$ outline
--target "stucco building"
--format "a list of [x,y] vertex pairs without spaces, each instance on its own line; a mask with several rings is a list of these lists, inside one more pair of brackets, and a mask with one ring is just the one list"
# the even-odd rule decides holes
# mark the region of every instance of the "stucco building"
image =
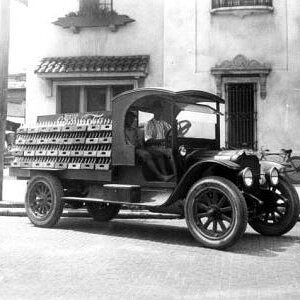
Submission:
[[14,1],[10,1],[10,32],[9,55],[9,72],[8,81],[7,104],[7,122],[6,126],[8,130],[15,130],[16,126],[17,126],[25,121],[26,83],[27,50],[28,48],[27,37],[28,33],[27,22],[27,15],[28,9],[26,0],[16,0]]
[[110,102],[113,96],[122,91],[137,87],[157,86],[172,87],[179,89],[199,89],[216,93],[226,99],[226,105],[223,110],[221,142],[223,146],[279,149],[290,147],[300,153],[300,142],[298,130],[300,126],[300,51],[299,29],[300,25],[300,2],[295,0],[188,0],[184,1],[164,0],[113,0],[69,0],[65,1],[53,0],[29,0],[29,7],[31,24],[30,33],[30,62],[27,74],[27,97],[26,112],[27,122],[33,122],[38,115],[105,109],[110,109]]
[[13,74],[9,75],[8,80],[7,106],[7,120],[18,124],[24,123],[25,115],[26,92],[26,75],[23,73],[19,74]]

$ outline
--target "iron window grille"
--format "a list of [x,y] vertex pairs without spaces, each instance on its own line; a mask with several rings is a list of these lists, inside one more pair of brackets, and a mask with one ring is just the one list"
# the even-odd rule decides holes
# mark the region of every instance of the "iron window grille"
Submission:
[[79,14],[82,15],[97,15],[103,13],[109,13],[113,12],[113,0],[80,0],[79,10]]
[[116,32],[118,28],[127,24],[136,21],[125,15],[121,15],[114,11],[113,4],[113,0],[79,0],[79,8],[78,12],[71,12],[66,15],[57,19],[53,24],[60,26],[64,28],[69,28],[75,33],[79,33],[82,28],[101,27],[108,27],[112,32]]
[[100,10],[111,11],[113,11],[113,0],[99,0],[99,6]]
[[262,6],[273,7],[273,0],[212,0],[212,9],[227,7],[234,7],[253,6]]

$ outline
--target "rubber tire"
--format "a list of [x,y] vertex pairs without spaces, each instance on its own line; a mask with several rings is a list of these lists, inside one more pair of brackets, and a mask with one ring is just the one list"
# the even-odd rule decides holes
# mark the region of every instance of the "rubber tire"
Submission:
[[[108,203],[87,203],[87,209],[90,215],[92,216],[94,221],[101,222],[105,222],[109,221],[114,218],[118,215],[120,209],[120,205]],[[102,206],[105,205],[107,206]]]
[[[299,184],[300,182],[300,171],[298,172],[295,171],[297,170],[293,170],[290,174],[290,172],[286,172],[284,173],[287,178],[293,183],[295,184]],[[299,156],[293,156],[292,158],[291,156],[291,161],[298,161],[299,163],[297,164],[296,165],[300,166],[300,158]],[[291,173],[296,175],[296,178],[291,176]]]
[[[50,174],[41,174],[33,177],[28,183],[25,198],[25,207],[27,215],[30,220],[34,225],[38,227],[49,228],[53,227],[58,221],[62,214],[64,205],[64,201],[61,199],[63,195],[63,188],[61,183],[59,179]],[[33,188],[36,184],[42,182],[47,185],[51,192],[53,197],[52,199],[53,201],[52,207],[50,209],[50,215],[46,218],[41,220],[34,215],[30,207],[29,198],[31,192]]]
[[[248,216],[247,205],[243,195],[236,185],[230,181],[226,179],[221,177],[214,176],[204,178],[195,183],[190,189],[186,198],[184,207],[185,215],[186,222],[189,230],[195,239],[200,242],[202,246],[215,249],[222,250],[229,248],[233,245],[241,238],[245,231],[247,226],[248,220]],[[195,192],[196,195],[208,188],[216,188],[220,191],[224,193],[227,197],[233,200],[233,204],[235,209],[235,223],[231,231],[224,239],[216,240],[209,239],[203,235],[197,226],[194,221],[192,209],[194,197]]]
[[249,221],[249,225],[257,232],[263,235],[268,236],[280,236],[290,231],[298,221],[299,212],[299,199],[298,194],[296,190],[292,184],[286,178],[280,177],[279,182],[279,187],[285,190],[288,195],[289,202],[290,206],[286,216],[282,222],[278,224],[266,224],[262,222],[258,219],[253,219]]

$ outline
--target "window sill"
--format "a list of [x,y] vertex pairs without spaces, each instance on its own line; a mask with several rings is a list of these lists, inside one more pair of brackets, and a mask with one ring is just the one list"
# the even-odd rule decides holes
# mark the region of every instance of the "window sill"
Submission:
[[212,15],[234,15],[242,18],[248,15],[257,14],[262,14],[273,13],[274,9],[273,7],[267,6],[235,6],[231,7],[225,7],[215,8],[210,11]]

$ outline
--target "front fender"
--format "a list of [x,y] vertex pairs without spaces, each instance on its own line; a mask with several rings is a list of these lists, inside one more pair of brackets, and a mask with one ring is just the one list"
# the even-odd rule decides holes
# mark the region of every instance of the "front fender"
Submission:
[[167,206],[173,203],[179,199],[183,199],[186,195],[190,188],[195,182],[203,177],[210,176],[222,176],[235,182],[236,177],[238,173],[242,168],[237,164],[231,161],[225,161],[207,160],[205,161],[201,161],[196,163],[190,167],[181,179],[174,191],[168,200],[163,206]]
[[265,173],[273,167],[276,167],[281,174],[284,170],[284,166],[282,164],[270,161],[265,160],[261,160],[260,163],[260,171],[261,175],[267,174]]

